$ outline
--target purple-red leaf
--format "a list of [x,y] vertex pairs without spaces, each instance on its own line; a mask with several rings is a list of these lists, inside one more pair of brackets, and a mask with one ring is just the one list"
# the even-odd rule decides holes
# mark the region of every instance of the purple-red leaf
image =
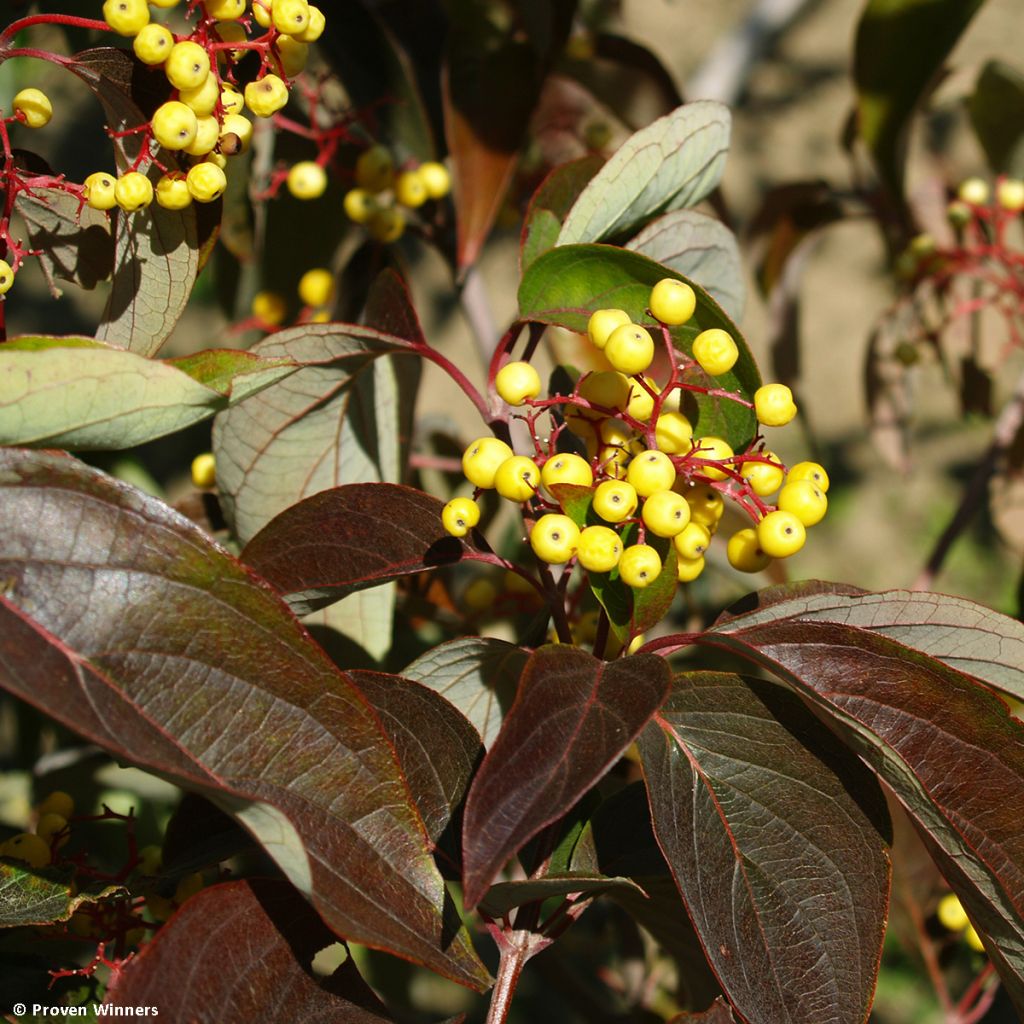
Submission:
[[824,728],[796,698],[773,685],[723,673],[696,673],[678,676],[668,701],[638,740],[655,830],[711,964],[733,1004],[750,1024],[859,1024],[867,1018],[875,986],[888,903],[890,868],[886,837],[890,825],[883,796],[871,773]]
[[707,1011],[700,1013],[682,1013],[671,1019],[667,1024],[736,1024],[736,1020],[729,1005],[719,997]]
[[619,758],[663,701],[670,682],[669,668],[660,657],[637,655],[607,664],[576,648],[549,646],[540,648],[529,660],[521,678],[517,696],[472,785],[466,804],[463,849],[465,903],[475,906],[502,865],[533,835],[568,811]]
[[462,540],[446,535],[440,520],[444,502],[410,487],[384,483],[351,484],[321,492],[285,510],[264,527],[245,547],[241,558],[282,594],[299,615],[338,600],[347,594],[400,577],[456,562],[478,548],[473,534]]
[[315,953],[336,940],[297,891],[282,881],[254,880],[215,885],[191,898],[142,950],[112,977],[103,1004],[112,1007],[154,1007],[161,1018],[193,1024],[250,1024],[255,1020],[286,1019],[312,1024],[380,1024],[393,1020],[348,958],[328,979],[320,980],[310,970]]
[[0,684],[121,759],[138,763],[204,795],[235,815],[262,843],[337,933],[417,961],[474,988],[489,980],[466,935],[445,916],[446,894],[425,830],[381,721],[349,677],[338,671],[272,592],[188,521],[161,503],[66,456],[7,449],[0,455]]

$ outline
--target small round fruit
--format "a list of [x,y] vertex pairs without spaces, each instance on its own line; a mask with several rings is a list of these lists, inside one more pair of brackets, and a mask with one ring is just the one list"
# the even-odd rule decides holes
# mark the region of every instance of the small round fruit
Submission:
[[529,363],[522,361],[515,361],[507,364],[499,370],[495,378],[495,388],[499,396],[511,406],[522,406],[527,399],[536,398],[541,389],[541,381],[537,370]]
[[116,181],[114,190],[116,203],[122,210],[129,213],[134,212],[149,206],[153,199],[154,193],[153,185],[145,175],[138,172],[133,171],[120,176]]
[[150,6],[162,9],[170,9],[177,6],[180,2],[180,0],[149,0]]
[[220,102],[225,115],[232,114],[241,114],[244,108],[244,97],[238,90],[229,84],[222,83],[222,87],[220,93]]
[[275,0],[271,9],[271,17],[275,28],[280,32],[290,35],[296,35],[302,33],[308,28],[310,20],[309,3],[305,0]]
[[710,544],[711,535],[707,527],[695,521],[691,521],[677,534],[673,538],[673,543],[678,557],[683,561],[692,561],[702,557]]
[[495,475],[500,465],[513,456],[512,450],[505,442],[493,437],[482,437],[471,443],[466,449],[462,458],[462,467],[464,475],[476,488],[489,489],[495,487]]
[[713,328],[701,332],[694,340],[692,349],[694,358],[705,372],[713,377],[728,372],[736,363],[739,353],[738,347],[729,333],[719,328]]
[[282,73],[289,78],[295,77],[304,70],[308,61],[309,45],[291,36],[282,34],[277,37],[274,44]]
[[450,192],[450,176],[446,167],[441,163],[434,161],[427,161],[419,166],[418,172],[428,195],[431,199],[441,199]]
[[971,207],[967,204],[957,199],[948,204],[946,212],[947,219],[954,228],[963,228],[973,219],[973,213]]
[[326,25],[326,20],[324,15],[321,10],[313,5],[309,5],[309,22],[305,30],[294,36],[298,39],[307,44],[314,42],[322,35]]
[[21,833],[5,841],[2,846],[2,855],[14,859],[27,863],[31,868],[38,869],[49,865],[51,861],[51,850],[50,845],[43,837],[30,833]]
[[761,571],[769,565],[772,559],[760,546],[756,530],[752,528],[746,528],[738,531],[731,536],[727,545],[727,558],[731,565],[739,571],[753,573]]
[[169,55],[174,45],[174,39],[172,33],[164,25],[157,23],[149,23],[142,28],[135,37],[132,45],[134,53],[140,61],[149,66],[157,66],[163,64]]
[[787,483],[797,480],[811,480],[823,492],[827,492],[830,484],[829,477],[823,466],[814,462],[807,461],[798,463],[791,467],[786,477]]
[[630,323],[616,328],[611,333],[604,348],[605,356],[614,368],[624,374],[631,375],[640,374],[652,364],[654,356],[654,342],[649,332],[642,326]]
[[287,177],[287,187],[294,197],[301,200],[310,200],[318,198],[323,194],[327,186],[327,174],[323,167],[314,161],[302,161],[292,166]]
[[628,481],[614,480],[606,480],[599,484],[595,491],[592,506],[595,513],[606,522],[617,523],[633,517],[638,504],[638,496],[634,487]]
[[709,485],[698,485],[687,489],[683,493],[691,509],[691,520],[703,524],[713,534],[724,512],[724,500],[721,494],[713,487]]
[[194,89],[180,89],[178,99],[192,110],[199,118],[212,115],[221,96],[222,92],[217,76],[210,74],[201,85]]
[[246,85],[244,91],[245,104],[257,117],[268,118],[278,111],[285,107],[288,101],[288,88],[279,76],[272,74],[267,74],[262,78]]
[[1007,178],[1000,180],[996,187],[996,198],[999,205],[1007,211],[1015,213],[1024,210],[1024,180]]
[[[241,43],[247,40],[248,34],[245,27],[241,23],[230,21],[222,21],[213,26],[217,41],[229,43]],[[244,58],[247,52],[246,48],[236,48],[227,51],[221,50],[217,52],[217,58],[220,63],[226,63],[227,59],[237,62]]]
[[429,197],[426,187],[418,170],[409,170],[401,173],[397,176],[394,187],[396,201],[409,208],[417,208],[423,205]]
[[561,514],[549,513],[540,517],[531,529],[530,538],[531,548],[540,559],[550,564],[565,564],[576,554],[580,538],[580,531],[571,518]]
[[195,457],[191,464],[191,477],[194,486],[200,489],[210,489],[216,485],[216,467],[215,456],[210,452],[205,452]]
[[968,925],[963,932],[963,937],[968,946],[976,952],[982,953],[986,951],[980,936],[976,929],[972,925]]
[[623,544],[618,534],[608,527],[595,525],[585,527],[580,534],[577,554],[581,566],[589,572],[609,573],[618,564],[623,551]]
[[40,802],[37,809],[40,816],[48,814],[58,814],[66,820],[71,818],[74,812],[74,800],[67,792],[58,790],[50,793]]
[[305,272],[300,279],[298,286],[298,294],[303,303],[308,306],[325,306],[332,301],[335,288],[334,277],[330,270],[323,268],[314,268]]
[[631,321],[629,315],[622,309],[609,308],[596,310],[590,317],[588,322],[587,333],[590,340],[598,349],[604,349],[612,332],[619,327],[629,325]]
[[195,141],[198,128],[196,113],[184,103],[177,101],[168,101],[156,109],[151,120],[151,127],[156,141],[167,149],[172,151],[183,150]]
[[739,468],[741,476],[747,481],[754,493],[760,497],[767,497],[779,489],[783,482],[784,476],[784,471],[778,458],[775,454],[769,451],[764,451],[758,454],[769,461],[765,462],[757,461],[745,461]]
[[593,483],[593,472],[589,463],[579,455],[572,453],[558,453],[547,460],[541,470],[541,484],[550,491],[551,486],[566,484],[588,487]]
[[657,491],[671,489],[675,481],[676,473],[674,465],[668,455],[658,450],[648,449],[634,457],[628,467],[627,480],[633,486],[640,497],[647,497]]
[[82,195],[88,206],[98,210],[109,210],[117,205],[116,192],[116,179],[114,175],[106,172],[95,172],[86,177]]
[[605,475],[611,478],[621,480],[625,479],[627,475],[627,466],[631,457],[630,452],[621,446],[615,445],[602,445],[598,448],[596,456],[599,469]]
[[175,43],[164,64],[164,71],[168,79],[175,88],[182,90],[199,88],[210,74],[210,58],[204,47],[190,40]]
[[757,389],[754,396],[754,405],[755,413],[759,422],[767,426],[777,427],[788,424],[797,414],[797,408],[794,402],[791,390],[783,384],[774,383],[765,385]]
[[699,464],[698,471],[704,476],[713,480],[719,480],[727,478],[730,474],[720,465],[715,465],[710,463],[726,464],[734,458],[734,452],[730,445],[722,438],[710,436],[694,440],[695,449],[693,453],[696,459],[709,460],[708,464]]
[[947,929],[954,932],[960,932],[967,928],[970,924],[968,916],[956,894],[951,892],[946,894],[940,901],[936,911],[939,922]]
[[526,456],[517,456],[513,455],[502,463],[495,472],[494,487],[500,495],[508,500],[519,503],[527,501],[535,495],[540,484],[540,471],[535,462]]
[[172,171],[162,176],[157,183],[155,190],[156,203],[163,208],[173,210],[178,210],[186,208],[192,203],[193,199],[188,187],[185,175],[177,171]]
[[805,527],[814,526],[822,520],[827,512],[828,502],[825,493],[810,480],[791,480],[785,484],[779,494],[777,503],[779,509],[791,513],[797,517]]
[[105,0],[102,9],[103,17],[109,27],[119,35],[130,37],[137,35],[150,21],[150,15],[146,0]]
[[[630,392],[630,381],[622,374],[615,371],[601,371],[591,373],[582,379],[578,388],[579,395],[592,404],[608,410],[620,411],[626,408]],[[599,418],[599,414],[584,412],[590,418]]]
[[684,324],[692,317],[696,307],[696,296],[692,288],[684,282],[669,277],[658,282],[652,290],[649,303],[649,307],[653,316],[662,323],[673,326]]
[[648,544],[635,544],[624,549],[619,561],[619,578],[630,587],[641,589],[652,583],[660,575],[662,568],[661,559],[657,551]]
[[191,144],[185,147],[185,152],[190,155],[200,157],[210,155],[218,143],[221,127],[216,117],[212,116],[197,117],[197,130],[195,138]]
[[390,151],[382,145],[374,145],[362,153],[356,161],[355,170],[355,177],[357,186],[371,193],[377,193],[391,186],[394,174],[394,165]]
[[455,537],[463,537],[474,527],[479,523],[481,511],[479,505],[473,499],[465,497],[457,497],[447,502],[442,511],[442,523],[446,532]]
[[222,195],[227,186],[227,181],[224,171],[214,163],[208,162],[203,162],[193,166],[188,172],[186,179],[188,189],[195,200],[202,203],[213,202]]
[[9,263],[5,260],[0,259],[0,295],[6,294],[10,289],[14,282],[14,273]]
[[[491,610],[499,595],[498,589],[493,581],[485,577],[477,577],[468,584],[461,594],[461,604],[467,610],[473,612],[486,612]],[[465,534],[454,534],[459,537]]]
[[964,202],[974,206],[984,205],[988,202],[990,193],[988,184],[980,178],[972,177],[961,183],[958,190],[958,198]]
[[756,529],[759,547],[769,556],[775,558],[786,558],[800,550],[806,541],[806,528],[797,516],[790,512],[779,510],[768,513],[759,523]]
[[677,582],[691,582],[701,575],[705,567],[705,560],[703,556],[691,559],[677,557]]
[[669,454],[678,454],[690,451],[692,446],[692,426],[688,418],[680,412],[669,411],[660,413],[655,426],[655,436],[658,449]]
[[367,222],[378,208],[376,200],[370,192],[361,188],[354,188],[347,192],[343,201],[343,207],[346,214],[351,221],[358,224],[363,224]]
[[254,317],[261,321],[263,325],[272,327],[281,324],[287,315],[287,304],[283,296],[277,293],[269,291],[261,291],[254,295],[251,306],[251,312]]
[[52,105],[50,99],[41,90],[34,88],[26,88],[18,92],[13,98],[12,107],[14,111],[21,114],[26,125],[31,128],[40,128],[48,124],[52,116]]
[[[626,411],[633,418],[642,422],[647,422],[653,413],[655,397],[660,390],[652,380],[645,376],[630,378],[630,393]],[[641,381],[647,385],[647,387],[642,386]]]
[[591,410],[583,409],[577,406],[567,405],[564,409],[563,414],[565,425],[571,433],[585,441],[588,447],[592,446],[596,449],[598,438],[596,426],[596,417],[600,414],[596,414]]
[[219,139],[220,150],[226,155],[235,155],[246,151],[249,147],[253,133],[253,123],[243,115],[235,113],[229,113],[223,117]]
[[[40,817],[36,825],[36,834],[51,845],[51,850],[54,846],[58,849],[64,847],[70,837],[66,831],[68,826],[67,819],[58,814],[48,813]],[[55,837],[65,832],[55,842]]]
[[245,14],[246,6],[246,0],[204,0],[204,6],[208,15],[218,21],[231,21],[239,19]]
[[681,495],[671,490],[655,491],[645,499],[642,510],[642,519],[647,528],[658,537],[672,538],[679,534],[689,523],[691,514],[689,505]]
[[400,209],[393,207],[376,208],[368,219],[366,227],[369,233],[374,239],[382,243],[391,243],[397,241],[404,232],[406,222],[404,215]]
[[271,16],[272,0],[253,0],[252,5],[252,14],[254,19],[259,26],[263,28],[268,28],[271,24]]

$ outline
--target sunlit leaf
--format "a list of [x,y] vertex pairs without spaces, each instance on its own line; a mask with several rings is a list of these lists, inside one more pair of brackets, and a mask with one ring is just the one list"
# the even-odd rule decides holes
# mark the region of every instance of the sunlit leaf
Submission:
[[10,859],[0,862],[0,929],[32,925],[41,925],[68,920],[79,907],[86,903],[93,903],[113,894],[125,892],[120,885],[94,885],[83,891],[73,883],[69,872],[62,872],[54,868],[32,869],[23,863]]

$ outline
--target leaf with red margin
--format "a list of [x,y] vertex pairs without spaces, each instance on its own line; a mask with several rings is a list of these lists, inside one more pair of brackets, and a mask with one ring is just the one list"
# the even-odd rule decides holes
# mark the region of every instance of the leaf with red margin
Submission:
[[482,550],[482,540],[474,531],[461,540],[446,534],[440,521],[444,502],[414,488],[389,483],[364,483],[332,488],[299,502],[272,519],[244,548],[241,558],[280,592],[299,615],[331,603],[348,594],[410,574],[453,563]]
[[890,825],[883,795],[874,777],[794,696],[771,684],[726,673],[699,672],[677,676],[670,697],[638,741],[656,834],[714,971],[743,1018],[753,1024],[857,1024],[867,1019],[874,991],[886,920],[890,879],[889,842]]
[[709,1009],[701,1013],[682,1013],[672,1018],[667,1024],[737,1024],[731,1008],[723,999],[718,998]]
[[671,675],[663,659],[639,654],[607,664],[578,649],[550,644],[538,649],[528,662],[520,680],[517,696],[471,787],[466,804],[463,841],[464,897],[467,906],[476,905],[505,861],[540,830],[568,811],[614,764],[658,708],[668,690]]
[[199,1024],[245,1024],[275,1016],[272,1007],[286,1007],[287,1019],[306,1022],[329,1021],[333,1024],[382,1024],[393,1019],[348,958],[328,979],[318,979],[309,967],[316,953],[336,940],[299,893],[286,883],[272,880],[248,880],[215,885],[190,898],[141,951],[113,974],[103,1002],[106,1007],[153,1007],[162,1018]]
[[759,620],[751,624],[741,615],[700,636],[699,643],[723,647],[766,668],[793,685],[817,713],[892,789],[929,845],[939,866],[986,938],[986,947],[1017,1009],[1024,1009],[1024,834],[1018,809],[1024,804],[1024,726],[1010,717],[1006,705],[984,686],[919,651],[865,629],[829,622],[803,621],[798,617]]
[[0,685],[125,761],[132,761],[204,795],[235,816],[255,835],[336,932],[414,960],[471,987],[482,988],[489,978],[450,909],[425,830],[380,719],[348,676],[337,670],[271,590],[192,524],[159,501],[66,456],[9,449],[0,451]]

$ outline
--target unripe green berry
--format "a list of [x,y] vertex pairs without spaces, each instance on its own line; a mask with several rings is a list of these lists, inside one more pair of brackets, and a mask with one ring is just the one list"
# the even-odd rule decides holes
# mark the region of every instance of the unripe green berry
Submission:
[[541,390],[541,382],[538,372],[531,364],[521,361],[509,362],[499,370],[495,378],[495,390],[504,401],[513,406],[522,406],[527,399],[535,399]]
[[227,180],[223,170],[212,162],[205,162],[194,165],[189,171],[186,178],[188,189],[195,200],[202,203],[213,202],[222,195],[227,185]]
[[754,396],[754,405],[755,413],[759,422],[767,426],[777,427],[788,424],[797,414],[797,408],[794,402],[791,390],[783,384],[774,383],[765,385],[757,389]]
[[450,176],[448,170],[443,164],[433,161],[427,161],[419,166],[418,172],[429,197],[433,199],[441,199],[450,192]]
[[482,437],[471,443],[464,452],[462,459],[463,472],[467,479],[478,488],[487,489],[493,488],[495,484],[495,474],[502,463],[513,456],[512,450],[505,442],[493,437]]
[[727,557],[730,564],[739,571],[751,573],[762,571],[771,563],[771,557],[761,548],[756,530],[752,528],[746,528],[738,531],[731,536],[727,544]]
[[759,522],[756,529],[759,547],[769,556],[775,558],[785,558],[799,551],[804,545],[806,538],[806,530],[803,523],[791,512],[778,510],[769,513]]
[[175,88],[182,90],[199,88],[210,74],[210,58],[205,48],[190,40],[175,43],[164,64],[164,71],[168,79]]
[[135,54],[145,65],[156,66],[163,64],[169,55],[174,45],[173,35],[167,27],[161,24],[151,22],[143,27],[134,38],[132,46]]
[[[729,463],[734,457],[733,448],[723,439],[712,435],[693,440],[694,448],[693,454],[695,458],[723,464]],[[698,470],[700,474],[711,480],[719,480],[727,478],[729,474],[725,469],[713,464],[700,464]]]
[[429,197],[426,187],[418,170],[411,170],[400,173],[396,178],[394,187],[396,202],[410,208],[417,208],[423,205]]
[[389,150],[381,145],[374,145],[362,153],[357,160],[355,168],[355,176],[357,186],[371,193],[377,193],[389,187],[392,183],[394,171],[393,160]]
[[618,565],[623,549],[621,538],[615,531],[605,526],[596,525],[584,528],[580,534],[577,556],[581,566],[589,572],[608,573]]
[[705,560],[702,555],[692,559],[682,558],[677,556],[677,582],[690,582],[700,576],[705,567]]
[[144,28],[150,21],[150,14],[146,0],[105,0],[102,10],[104,19],[111,29],[120,35],[128,37],[134,36]]
[[191,205],[193,198],[188,188],[186,177],[181,172],[173,171],[162,176],[157,183],[155,190],[155,198],[158,205],[166,209],[175,210],[183,209]]
[[672,490],[661,490],[653,493],[645,499],[642,509],[642,519],[647,528],[658,537],[672,538],[679,534],[689,523],[691,514],[689,505],[682,496]]
[[684,561],[692,561],[702,557],[710,544],[711,534],[706,526],[695,521],[690,521],[682,530],[673,537],[673,543],[678,557]]
[[971,177],[962,182],[958,190],[958,196],[960,200],[973,206],[981,206],[988,202],[990,193],[988,184],[979,177]]
[[656,450],[645,450],[633,458],[628,467],[627,479],[640,497],[648,497],[657,491],[670,490],[675,482],[676,472],[671,459],[664,452]]
[[828,502],[826,495],[811,479],[793,480],[786,483],[780,491],[777,504],[779,509],[791,513],[797,517],[805,527],[814,526],[822,520],[827,512]]
[[13,98],[12,105],[13,110],[23,116],[25,125],[32,128],[40,128],[48,124],[52,116],[52,104],[47,95],[37,88],[27,88],[19,91]]
[[305,0],[274,0],[271,10],[271,15],[274,26],[280,32],[290,35],[296,35],[302,33],[308,28],[310,20],[309,3]]
[[951,225],[956,228],[964,228],[973,218],[973,211],[969,205],[958,199],[956,199],[948,204],[946,212],[947,218]]
[[634,487],[626,481],[616,480],[606,480],[599,484],[595,490],[592,506],[595,513],[606,522],[617,523],[632,517],[638,505],[638,496]]
[[246,84],[244,92],[245,105],[258,117],[267,118],[286,106],[288,99],[288,90],[286,85],[277,75],[267,74],[262,79]]
[[323,268],[314,268],[305,272],[300,279],[298,286],[299,297],[306,306],[326,306],[333,298],[335,287],[334,277],[330,270]]
[[500,495],[508,500],[519,503],[527,501],[536,494],[540,481],[540,470],[531,458],[524,456],[512,456],[503,462],[496,471],[494,479],[494,487]]
[[577,551],[581,532],[572,519],[565,515],[550,513],[541,516],[534,525],[530,533],[531,548],[540,559],[550,564],[563,564],[569,561]]
[[786,477],[787,483],[797,480],[810,480],[823,492],[827,493],[830,483],[828,474],[820,464],[814,462],[807,461],[798,463],[791,467]]
[[568,484],[589,487],[593,482],[593,472],[588,462],[578,455],[573,453],[559,453],[547,459],[541,470],[541,484],[550,491],[551,487],[560,484]]
[[671,454],[678,454],[691,451],[692,443],[692,425],[686,416],[678,412],[667,411],[660,414],[656,422],[655,429],[656,444],[659,450]]
[[738,359],[739,351],[737,345],[729,333],[721,329],[713,328],[701,332],[694,340],[692,349],[694,358],[705,372],[713,377],[730,371]]
[[127,213],[135,212],[149,206],[154,196],[153,186],[149,179],[143,174],[133,171],[120,176],[116,181],[114,189],[116,203],[118,207]]
[[478,524],[480,517],[480,506],[473,500],[466,497],[457,497],[447,502],[442,511],[442,523],[446,532],[455,537],[463,537],[474,527]]
[[15,275],[9,263],[5,260],[0,259],[0,295],[4,295],[9,291],[13,284]]
[[696,307],[696,296],[692,288],[686,283],[669,277],[658,282],[652,290],[649,303],[649,307],[653,316],[662,323],[672,326],[684,324],[692,317]]
[[604,348],[605,356],[614,368],[623,374],[632,375],[642,373],[652,364],[654,356],[654,342],[649,332],[642,326],[630,323],[616,328],[611,333]]
[[778,458],[773,452],[764,451],[759,454],[770,461],[766,462],[754,461],[746,461],[740,467],[740,474],[749,484],[754,493],[760,497],[767,497],[779,489],[783,482],[784,476],[784,471]]
[[630,316],[622,309],[611,308],[596,310],[588,320],[587,334],[592,344],[599,349],[604,349],[611,334],[616,328],[631,324]]
[[618,567],[620,580],[630,587],[641,589],[654,582],[662,571],[662,563],[659,554],[653,547],[645,544],[636,544],[625,548],[620,558]]
[[216,465],[215,456],[210,452],[206,452],[195,457],[191,464],[191,477],[194,486],[200,489],[208,489],[214,487],[216,483]]
[[198,123],[194,111],[186,105],[178,101],[170,101],[161,105],[155,112],[151,120],[151,126],[154,137],[159,144],[172,151],[183,150],[195,141],[198,129]]
[[390,243],[398,240],[404,232],[406,220],[401,210],[395,207],[375,208],[368,220],[366,226],[370,236],[381,243]]
[[301,161],[290,168],[287,178],[287,186],[290,193],[296,198],[302,200],[312,200],[320,197],[327,188],[327,175],[323,167],[314,161]]

